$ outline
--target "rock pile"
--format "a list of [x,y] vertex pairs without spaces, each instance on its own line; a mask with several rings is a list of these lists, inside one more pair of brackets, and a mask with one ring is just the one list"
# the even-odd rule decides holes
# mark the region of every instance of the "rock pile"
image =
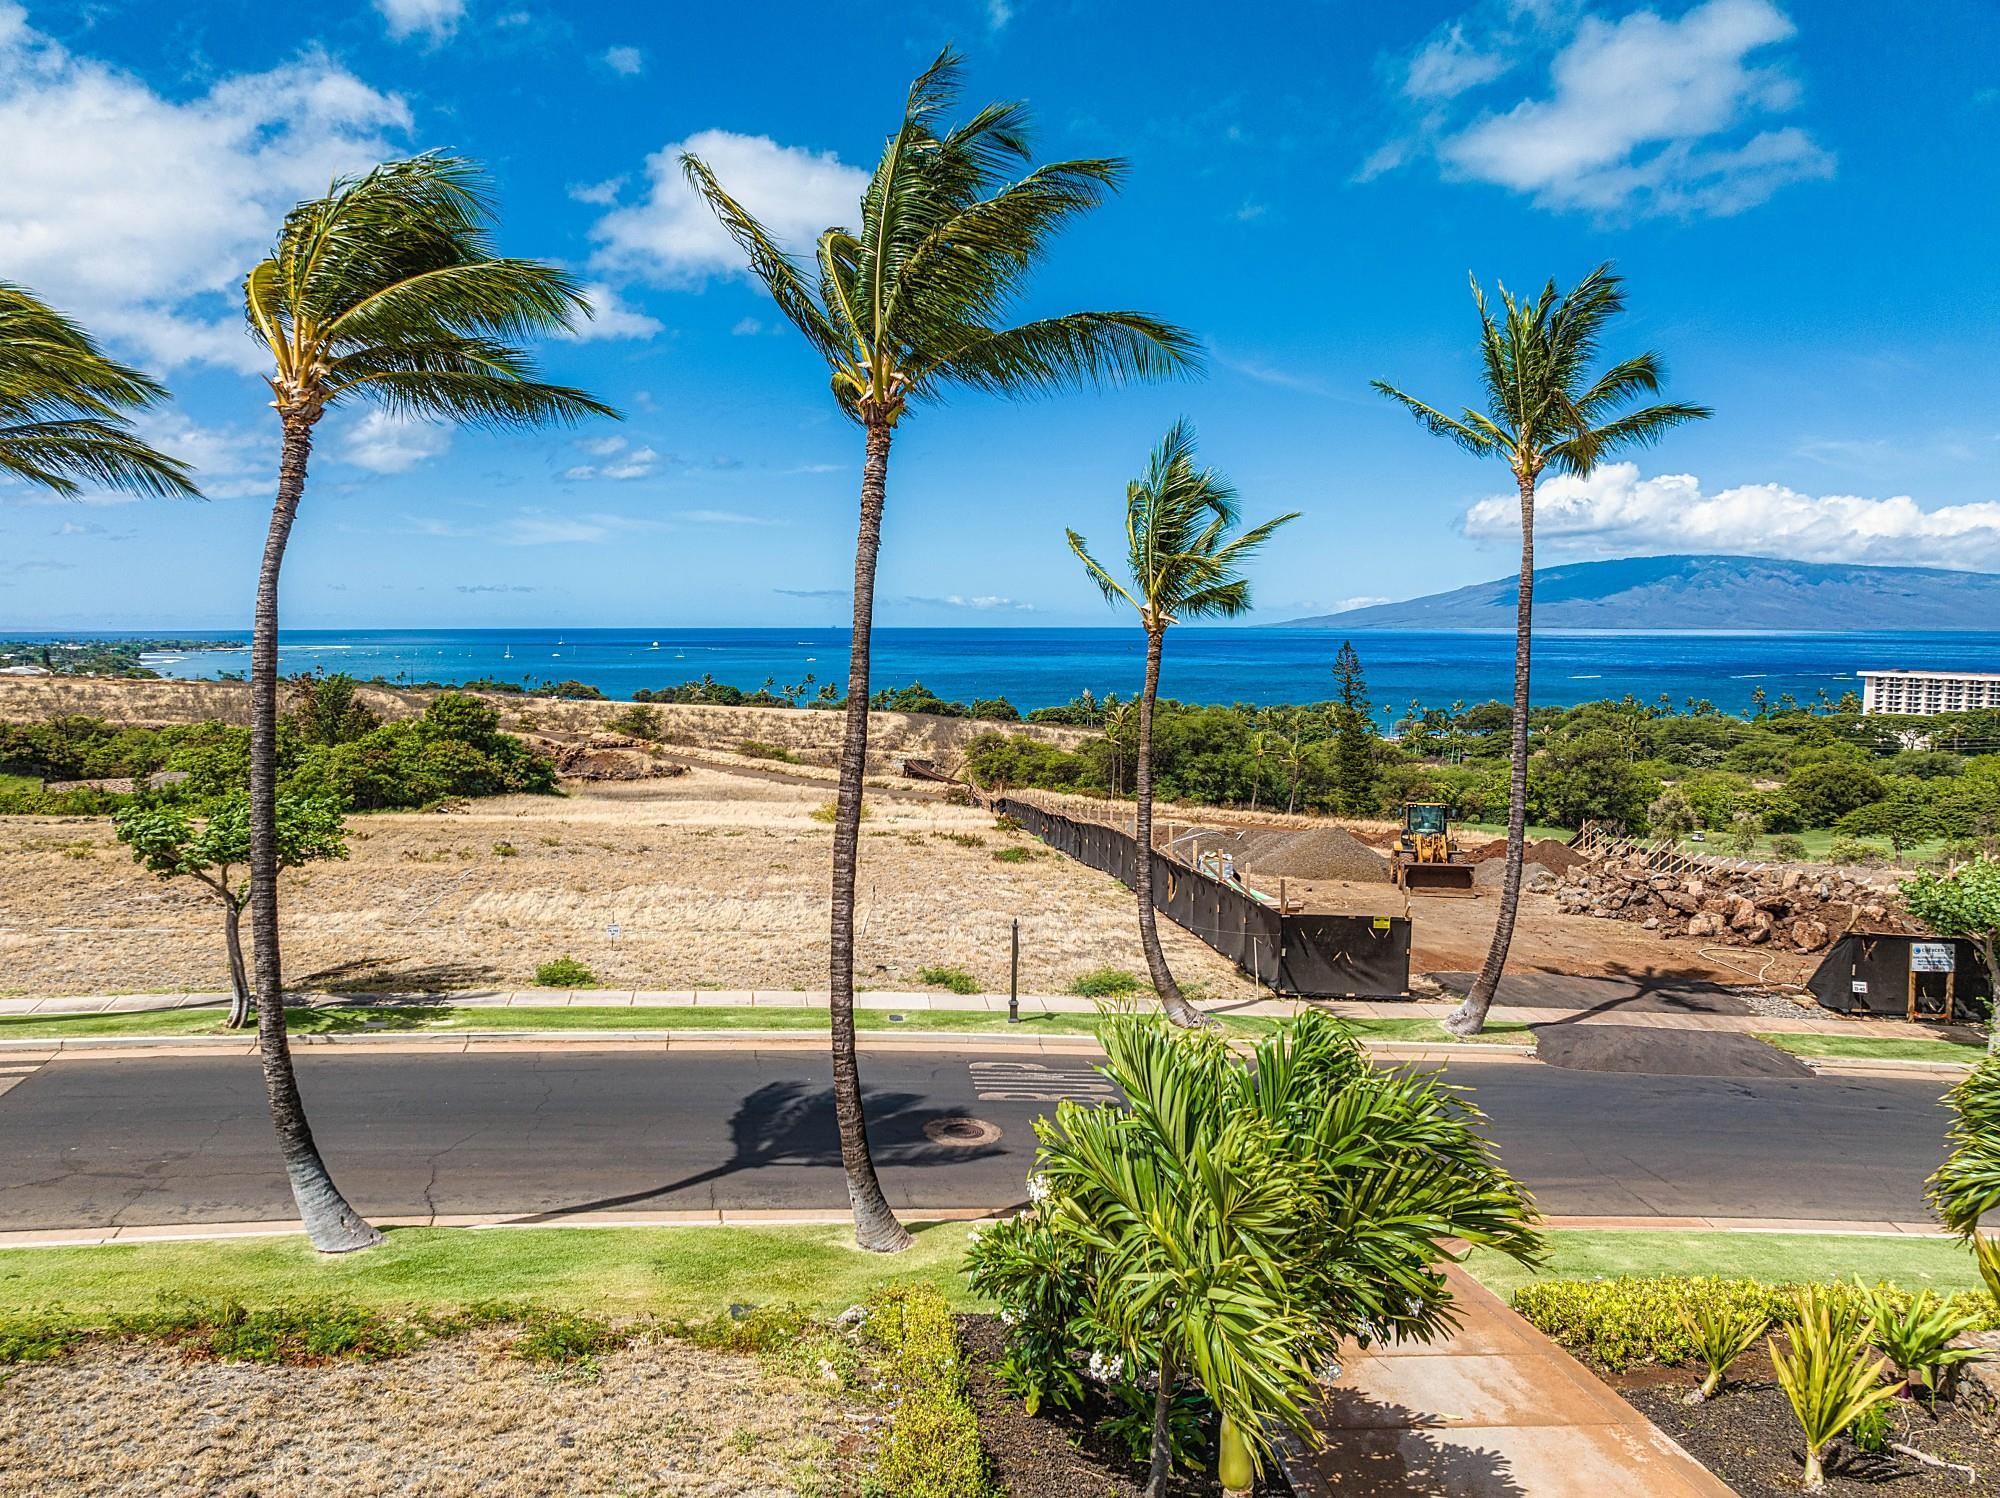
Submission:
[[1729,945],[1778,945],[1804,952],[1821,951],[1851,929],[1880,932],[1921,932],[1876,888],[1832,873],[1796,868],[1773,868],[1676,874],[1657,872],[1635,859],[1582,864],[1566,873],[1553,891],[1559,911],[1632,922],[1665,935],[1682,935]]
[[687,773],[686,765],[659,758],[659,749],[643,740],[616,734],[598,734],[567,742],[539,735],[522,735],[538,752],[552,761],[561,778],[582,781],[630,781],[677,776]]

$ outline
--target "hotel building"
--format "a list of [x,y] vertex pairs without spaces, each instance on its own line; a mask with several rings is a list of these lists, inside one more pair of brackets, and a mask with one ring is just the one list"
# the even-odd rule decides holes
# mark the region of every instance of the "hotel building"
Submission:
[[1858,671],[1865,684],[1863,710],[1867,714],[1925,715],[2000,707],[2000,673],[1960,673],[1925,671]]

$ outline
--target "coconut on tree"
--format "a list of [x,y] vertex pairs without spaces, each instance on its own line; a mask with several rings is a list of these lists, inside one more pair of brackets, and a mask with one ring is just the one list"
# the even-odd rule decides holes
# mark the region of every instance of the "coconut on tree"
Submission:
[[1060,229],[1101,204],[1126,174],[1118,159],[1084,159],[1033,166],[1026,110],[1020,103],[989,103],[954,126],[944,120],[958,89],[961,61],[949,48],[910,87],[902,120],[889,138],[859,203],[857,227],[830,227],[817,239],[811,272],[800,267],[696,155],[681,157],[687,178],[746,255],[750,269],[828,368],[834,400],[864,434],[864,452],[852,599],[853,621],[833,838],[829,967],[834,1096],[844,1163],[860,1246],[898,1252],[911,1241],[886,1204],[869,1152],[854,1043],[853,990],[855,890],[868,728],[872,611],[890,450],[907,412],[959,388],[1012,397],[1171,375],[1197,364],[1197,346],[1188,333],[1132,311],[1078,312],[1011,324],[1006,316]]
[[168,399],[167,389],[144,374],[107,357],[80,326],[20,286],[0,281],[0,476],[20,480],[63,497],[73,497],[92,485],[159,497],[200,497],[187,464],[154,449],[134,432],[132,414]]
[[279,478],[258,578],[252,637],[248,855],[258,1029],[267,1095],[293,1194],[312,1244],[329,1253],[367,1248],[381,1237],[340,1194],[316,1147],[296,1082],[285,1029],[279,932],[277,764],[279,577],[303,494],[316,426],[330,408],[372,404],[396,416],[498,428],[529,428],[618,413],[581,390],[541,381],[526,344],[569,331],[591,308],[571,274],[539,261],[497,256],[491,240],[493,208],[483,172],[466,159],[430,152],[336,181],[326,196],[301,203],[286,216],[272,251],[244,279],[248,327],[272,362],[267,376],[282,434]]
[[1658,354],[1646,352],[1599,369],[1600,344],[1610,324],[1625,307],[1623,280],[1605,263],[1564,293],[1550,280],[1536,298],[1518,300],[1501,285],[1496,316],[1475,277],[1471,286],[1481,326],[1480,347],[1484,410],[1466,406],[1456,418],[1378,379],[1373,388],[1408,408],[1427,430],[1477,456],[1503,460],[1513,474],[1520,506],[1521,546],[1517,596],[1508,825],[1502,897],[1488,954],[1462,1006],[1444,1023],[1455,1033],[1466,1036],[1482,1029],[1505,965],[1519,906],[1525,837],[1528,765],[1535,500],[1540,479],[1547,471],[1583,479],[1614,452],[1656,443],[1675,427],[1713,415],[1707,406],[1666,402],[1630,409],[1634,400],[1659,393],[1664,373]]
[[1083,535],[1068,529],[1068,543],[1110,605],[1126,604],[1136,612],[1146,637],[1144,679],[1138,702],[1135,760],[1135,880],[1142,945],[1151,979],[1168,1016],[1178,1025],[1198,1026],[1204,1021],[1174,980],[1160,943],[1153,901],[1151,862],[1153,807],[1151,753],[1154,716],[1165,634],[1172,624],[1186,620],[1235,618],[1250,608],[1249,584],[1239,569],[1295,512],[1282,515],[1240,533],[1236,490],[1214,469],[1196,467],[1194,430],[1184,419],[1173,426],[1151,456],[1145,475],[1127,484],[1125,525],[1128,542],[1125,582],[1091,555]]

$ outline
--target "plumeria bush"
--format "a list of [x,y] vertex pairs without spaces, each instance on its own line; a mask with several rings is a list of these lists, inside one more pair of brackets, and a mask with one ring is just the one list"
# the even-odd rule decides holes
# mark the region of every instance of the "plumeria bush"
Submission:
[[1038,1125],[1040,1147],[1028,1211],[979,1235],[968,1258],[973,1286],[999,1303],[1011,1332],[999,1375],[1031,1407],[1077,1408],[1093,1382],[1125,1413],[1110,1421],[1150,1457],[1152,1490],[1160,1490],[1169,1464],[1214,1448],[1225,1487],[1247,1487],[1267,1452],[1265,1422],[1275,1419],[1303,1432],[1315,1375],[1343,1337],[1429,1340],[1453,1325],[1439,1242],[1451,1236],[1531,1261],[1537,1253],[1533,1206],[1478,1133],[1479,1110],[1435,1075],[1376,1069],[1338,1022],[1313,1012],[1282,1024],[1245,1065],[1215,1032],[1173,1030],[1155,1015],[1116,1015],[1103,1028],[1108,1073],[1130,1104],[1064,1105]]

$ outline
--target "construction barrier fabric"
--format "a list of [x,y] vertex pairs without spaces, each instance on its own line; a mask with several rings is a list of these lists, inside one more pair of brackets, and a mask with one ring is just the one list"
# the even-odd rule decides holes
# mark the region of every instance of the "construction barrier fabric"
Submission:
[[1920,1017],[1942,1018],[1947,994],[1956,1017],[1973,1020],[1991,1011],[1992,990],[1977,943],[1963,938],[1915,937],[1897,934],[1850,933],[1837,940],[1807,983],[1821,1007],[1844,1012],[1908,1018],[1914,988]]
[[[1404,997],[1409,989],[1410,925],[1405,915],[1286,914],[1204,873],[1152,850],[1153,906],[1275,992],[1303,997]],[[1057,851],[1136,888],[1137,841],[1123,830],[1050,812],[1028,803],[1002,798],[994,808]]]

